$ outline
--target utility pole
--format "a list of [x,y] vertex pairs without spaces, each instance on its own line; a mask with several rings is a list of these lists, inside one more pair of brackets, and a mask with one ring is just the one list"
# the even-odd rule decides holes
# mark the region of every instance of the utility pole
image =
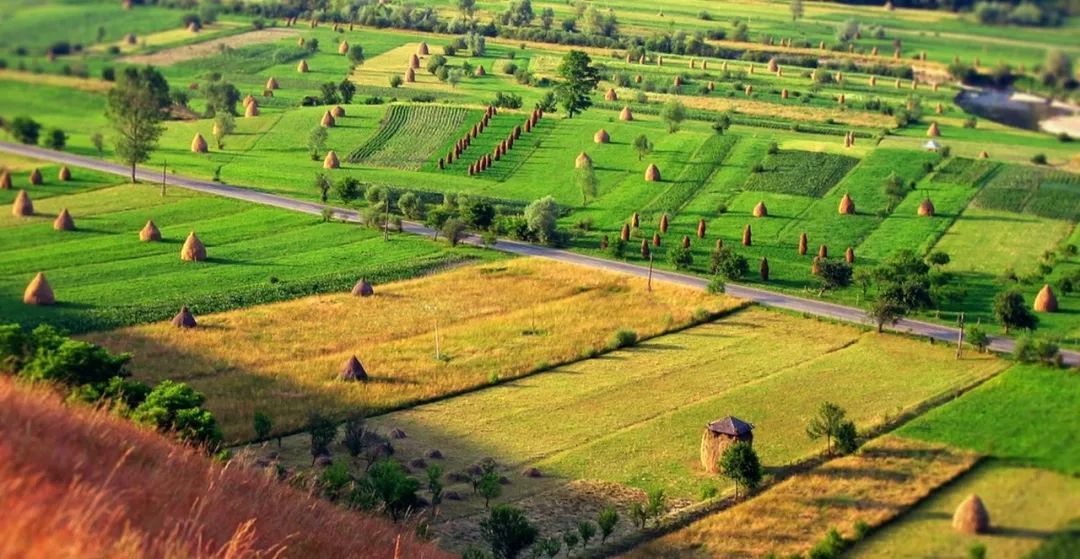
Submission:
[[167,163],[166,159],[163,163],[161,189],[160,193],[161,197],[166,197],[166,181]]
[[649,267],[648,276],[647,291],[651,293],[651,289],[653,270],[653,254],[650,250],[649,259]]
[[959,330],[958,335],[956,353],[956,359],[960,359],[962,355],[962,347],[964,335],[965,322],[964,313],[960,312],[958,319],[958,326]]
[[384,241],[388,240],[389,214],[389,191],[387,197],[385,201],[384,224]]

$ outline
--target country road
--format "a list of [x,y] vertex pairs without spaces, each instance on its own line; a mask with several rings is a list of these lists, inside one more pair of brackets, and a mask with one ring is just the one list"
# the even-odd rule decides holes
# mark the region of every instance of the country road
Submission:
[[[750,300],[762,305],[833,319],[860,324],[872,324],[872,320],[860,309],[747,286],[728,283],[725,291],[732,296]],[[314,215],[321,215],[325,205],[304,201],[243,188],[171,174],[167,178],[168,185]],[[512,254],[544,258],[645,278],[650,274],[648,267],[578,254],[563,250],[510,240],[500,240],[492,248]],[[0,142],[0,150],[7,153],[129,177],[131,168],[98,159],[26,145]],[[958,333],[956,328],[910,319],[904,319],[886,328],[893,331],[928,337],[955,344]],[[704,278],[662,270],[652,270],[653,280],[674,283],[704,290],[709,282]],[[1006,337],[993,336],[990,347],[995,352],[1010,353],[1014,347],[1014,341]],[[404,222],[403,232],[420,235],[432,236],[434,231],[418,223]],[[161,180],[161,172],[139,169],[136,174],[137,179],[158,184]],[[335,218],[359,223],[360,215],[352,210],[333,208]],[[1080,365],[1080,351],[1062,350],[1063,361],[1070,366]],[[480,244],[479,237],[468,237],[465,242],[471,244]]]

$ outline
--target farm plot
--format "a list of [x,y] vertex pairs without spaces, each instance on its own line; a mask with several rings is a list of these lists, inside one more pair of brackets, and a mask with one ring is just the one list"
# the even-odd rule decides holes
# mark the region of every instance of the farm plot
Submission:
[[349,155],[349,162],[412,170],[417,170],[452,138],[459,137],[464,133],[466,120],[475,120],[480,112],[459,107],[441,106],[427,104],[419,105],[394,104],[389,107],[375,136]]
[[[654,336],[739,304],[734,300],[674,286],[656,286],[648,293],[642,280],[539,260],[525,259],[459,269],[418,280],[375,286],[376,296],[362,299],[343,294],[319,296],[199,318],[204,328],[183,332],[163,323],[92,335],[91,339],[115,350],[133,351],[135,376],[156,381],[167,378],[185,379],[207,396],[207,404],[221,423],[228,440],[250,439],[255,409],[272,415],[278,433],[300,428],[313,408],[339,417],[356,410],[375,413],[515,377],[577,359],[606,347],[616,329],[630,329],[642,337]],[[369,383],[346,384],[337,379],[342,364],[356,354],[372,379]]]
[[967,186],[974,186],[997,168],[998,163],[991,161],[956,157],[951,159],[937,170],[932,179],[933,182],[943,183]]
[[820,152],[792,151],[785,150],[766,156],[762,163],[762,170],[751,174],[744,185],[745,190],[821,197],[840,181],[858,162],[856,158]]
[[1031,214],[1043,217],[1074,220],[1080,215],[1080,176],[1063,172],[1053,172],[1020,165],[1009,165],[1003,167],[988,180],[986,185],[974,200],[974,205],[981,208]]
[[936,245],[935,249],[948,253],[952,259],[947,268],[957,272],[976,272],[996,277],[1010,267],[1019,274],[1024,275],[1034,270],[1038,263],[1038,258],[1047,250],[1051,250],[1070,233],[1073,225],[1066,221],[1044,218],[1032,215],[970,207],[961,214]]

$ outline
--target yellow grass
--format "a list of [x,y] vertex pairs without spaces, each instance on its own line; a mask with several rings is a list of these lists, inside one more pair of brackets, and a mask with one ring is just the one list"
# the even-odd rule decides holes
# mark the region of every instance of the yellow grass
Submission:
[[91,78],[81,78],[73,76],[67,76],[41,73],[41,74],[22,71],[4,69],[0,71],[0,80],[13,81],[34,84],[73,88],[80,90],[95,92],[106,91],[113,85],[107,81]]
[[[310,409],[339,414],[355,410],[377,411],[484,385],[492,374],[506,379],[574,359],[606,345],[617,328],[633,329],[640,336],[652,336],[689,323],[696,308],[719,311],[739,305],[738,301],[670,285],[656,285],[650,294],[641,280],[543,260],[522,259],[498,264],[471,266],[430,277],[375,287],[377,296],[362,299],[343,294],[313,297],[198,318],[201,328],[184,332],[162,323],[87,336],[115,351],[134,351],[133,368],[137,377],[154,382],[167,378],[186,380],[207,395],[207,405],[221,421],[228,440],[252,437],[251,420],[256,408],[272,415],[278,432],[301,428]],[[340,366],[355,353],[373,378],[368,384],[347,384],[335,379]],[[435,359],[435,326],[437,321],[443,360]]]
[[[676,97],[688,108],[717,111],[735,110],[739,113],[760,116],[777,117],[795,120],[822,121],[829,119],[855,126],[879,128],[888,128],[895,124],[892,118],[881,114],[850,110],[833,109],[800,105],[783,105],[767,101],[749,99],[680,95]],[[667,94],[649,94],[649,99],[664,102],[674,96]],[[848,94],[849,99],[853,101],[858,97]]]
[[805,553],[833,527],[850,538],[855,523],[861,521],[874,526],[893,518],[945,483],[971,468],[977,460],[976,455],[944,446],[888,436],[870,443],[855,455],[831,461],[805,474],[798,475],[731,509],[715,514],[634,550],[626,557],[725,557],[730,558],[759,557],[768,553],[784,556],[794,553]]
[[[205,41],[174,47],[150,54],[128,56],[121,59],[122,62],[133,64],[148,64],[160,66],[166,66],[197,58],[207,57],[219,53],[221,47],[237,48],[248,45],[276,41],[294,36],[299,33],[293,28],[272,28],[257,30]],[[146,36],[145,45],[157,45],[168,44],[189,38],[194,35],[209,33],[212,28],[205,28],[197,34],[184,29],[172,30]],[[144,40],[141,36],[136,38],[140,41],[137,45],[120,44],[122,50],[131,51],[142,47]]]

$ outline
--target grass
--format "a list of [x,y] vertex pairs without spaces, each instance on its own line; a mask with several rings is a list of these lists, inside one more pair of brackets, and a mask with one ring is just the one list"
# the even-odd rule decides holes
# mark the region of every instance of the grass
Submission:
[[[604,349],[617,329],[631,329],[645,338],[691,323],[698,309],[722,311],[738,304],[733,300],[673,286],[657,286],[648,294],[642,281],[573,266],[526,259],[468,267],[412,281],[376,284],[376,297],[361,300],[346,294],[324,295],[215,315],[198,316],[202,328],[185,333],[163,323],[91,335],[90,339],[108,347],[135,353],[133,367],[136,377],[154,381],[169,378],[186,380],[207,395],[207,405],[221,421],[227,439],[235,441],[252,438],[252,418],[256,409],[272,414],[277,432],[291,432],[303,426],[309,410],[318,409],[340,417],[351,411],[376,413],[482,386],[493,379],[509,379],[585,356]],[[352,385],[335,380],[340,366],[355,353],[373,379],[371,383]],[[440,352],[436,357],[436,331]]]
[[[871,536],[848,553],[849,557],[962,557],[976,543],[984,545],[988,557],[1026,557],[1041,545],[1048,543],[1057,531],[1076,515],[1075,503],[1080,496],[1080,479],[1039,469],[1010,466],[994,461],[988,461],[966,474],[956,482],[939,491],[891,524]],[[992,528],[989,534],[972,536],[960,533],[951,527],[951,518],[960,502],[970,494],[977,494],[987,507]]]
[[821,197],[840,181],[843,177],[859,161],[854,158],[816,152],[782,151],[767,156],[762,163],[763,171],[750,175],[744,188],[750,191],[763,191],[817,197]]
[[462,131],[467,119],[478,116],[479,112],[456,107],[428,105],[412,106],[395,104],[390,106],[380,124],[379,132],[349,155],[349,162],[417,170],[450,140]]
[[1070,234],[1073,224],[1065,221],[1043,218],[1037,216],[970,207],[961,214],[933,249],[947,252],[952,259],[947,269],[958,272],[979,273],[996,277],[1008,269],[1013,269],[1017,274],[1024,275],[1033,271],[1040,256],[1047,250],[1053,249]]
[[629,553],[627,557],[758,557],[772,552],[783,557],[793,553],[805,553],[834,527],[850,538],[859,521],[875,526],[890,520],[937,488],[970,468],[976,461],[975,455],[938,445],[892,437],[885,437],[869,443],[854,455],[831,461],[804,474],[799,474],[743,503],[695,522],[686,527],[638,547]]

